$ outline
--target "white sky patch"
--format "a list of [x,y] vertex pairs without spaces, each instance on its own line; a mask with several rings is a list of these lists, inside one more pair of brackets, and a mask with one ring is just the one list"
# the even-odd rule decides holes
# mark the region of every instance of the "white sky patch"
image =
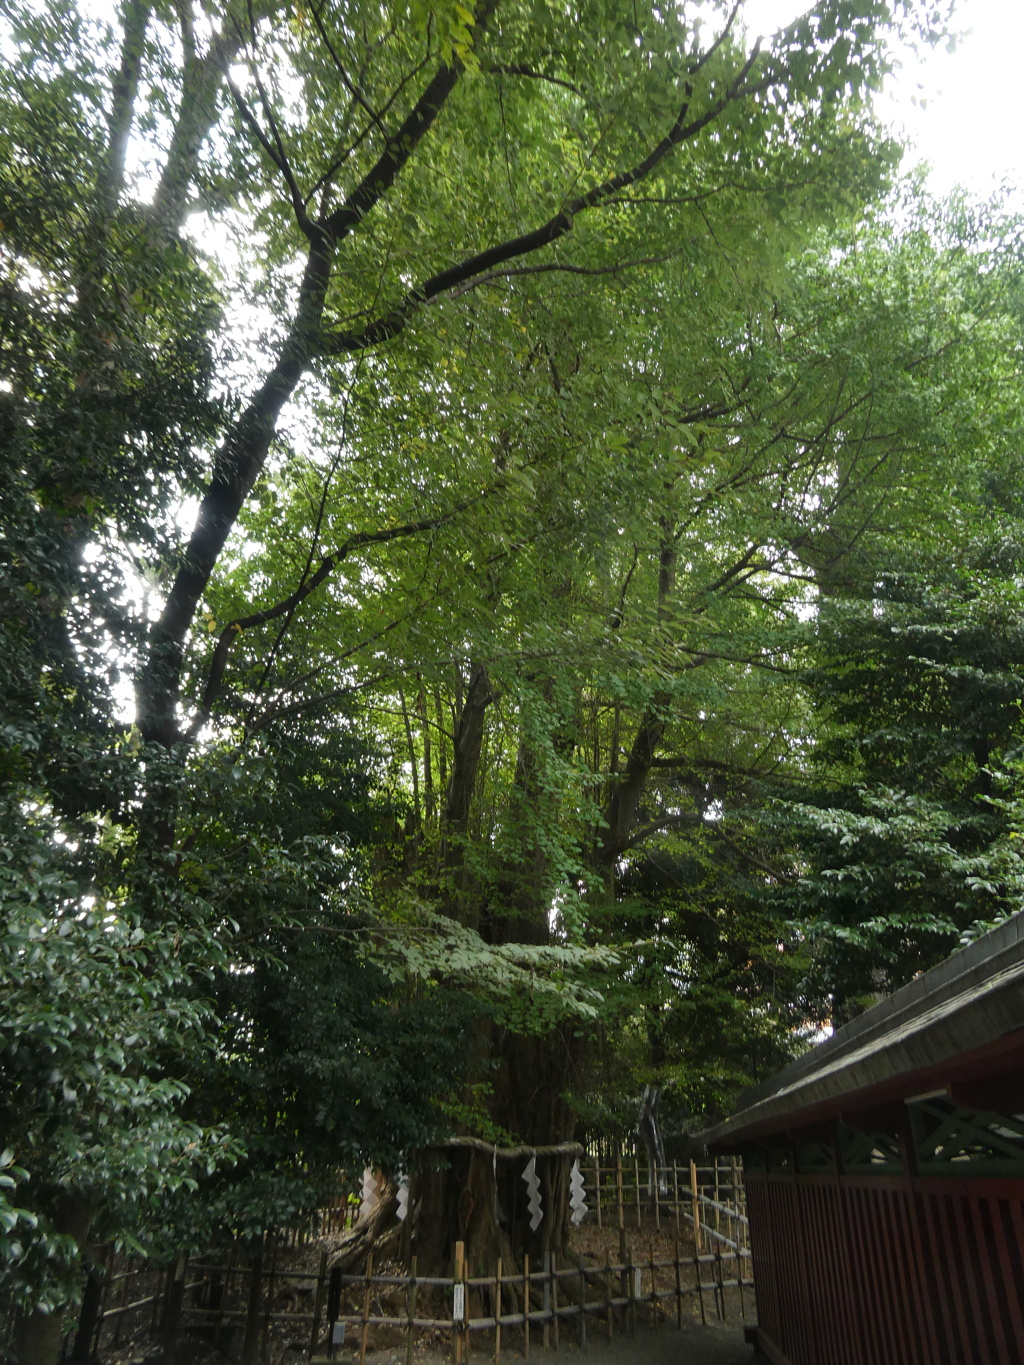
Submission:
[[1021,137],[1020,102],[1020,53],[1024,45],[1024,5],[1017,0],[960,0],[953,22],[954,29],[966,31],[951,53],[943,44],[916,59],[906,53],[901,70],[891,78],[878,106],[880,116],[904,135],[914,151],[907,163],[930,162],[929,186],[939,196],[959,186],[984,197],[1006,179],[1019,191],[1024,182],[1024,144]]
[[[875,104],[880,119],[908,146],[905,169],[924,161],[930,165],[929,188],[940,197],[961,186],[976,196],[986,197],[1005,181],[1019,190],[1024,184],[1024,139],[1021,135],[1020,98],[1020,54],[1024,49],[1024,2],[1020,0],[959,0],[951,28],[961,36],[950,51],[945,43],[916,53],[907,49],[898,54],[899,65]],[[807,0],[746,0],[742,20],[748,34],[769,37],[808,8]],[[705,33],[721,26],[721,17],[709,14]]]

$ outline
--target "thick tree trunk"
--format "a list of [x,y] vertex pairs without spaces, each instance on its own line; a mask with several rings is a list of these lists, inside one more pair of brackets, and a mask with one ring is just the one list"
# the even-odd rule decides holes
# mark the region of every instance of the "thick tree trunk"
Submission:
[[60,1350],[65,1313],[61,1310],[46,1314],[37,1310],[28,1314],[18,1313],[15,1318],[13,1337],[13,1365],[55,1365]]
[[[48,1314],[38,1311],[16,1313],[14,1319],[11,1361],[13,1365],[57,1365],[66,1315],[64,1308]],[[53,1210],[52,1219],[55,1231],[73,1238],[81,1251],[86,1244],[93,1215],[88,1206],[75,1200],[63,1198]]]
[[[610,892],[613,888],[615,864],[630,845],[630,837],[637,823],[644,791],[653,766],[658,747],[664,737],[667,726],[665,712],[671,700],[667,693],[656,693],[642,716],[622,775],[614,780],[605,812],[605,827],[596,843],[595,862],[603,870]],[[672,595],[675,589],[677,558],[674,528],[667,519],[662,518],[657,607],[658,621],[668,623]]]
[[[414,1221],[410,1242],[422,1274],[444,1274],[451,1265],[456,1241],[464,1241],[471,1275],[493,1273],[498,1256],[510,1273],[521,1268],[524,1252],[536,1266],[549,1251],[564,1254],[567,1248],[570,1171],[582,1149],[572,1143],[496,1148],[474,1139],[454,1139],[451,1145],[435,1148],[425,1155],[425,1166],[414,1178],[410,1195]],[[530,1160],[535,1158],[540,1190],[542,1219],[536,1229],[530,1228],[529,1192],[523,1176]]]
[[483,745],[486,710],[494,699],[487,669],[483,664],[472,664],[468,688],[460,709],[454,737],[452,769],[445,800],[442,836],[441,859],[446,880],[442,901],[446,914],[474,928],[479,921],[479,909],[475,906],[465,869],[464,848]]

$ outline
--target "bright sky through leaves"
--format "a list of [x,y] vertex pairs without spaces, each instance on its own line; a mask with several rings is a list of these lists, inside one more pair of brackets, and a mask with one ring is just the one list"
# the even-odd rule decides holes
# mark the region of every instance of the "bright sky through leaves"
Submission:
[[[878,107],[881,116],[908,144],[905,169],[926,160],[932,168],[929,183],[935,193],[943,195],[959,185],[983,197],[1004,179],[1019,188],[1024,182],[1024,150],[1019,85],[1019,55],[1024,46],[1024,5],[1018,0],[959,0],[953,24],[962,36],[951,52],[943,45],[921,54],[904,53],[901,68],[891,79]],[[770,34],[806,8],[800,0],[748,0],[744,11],[749,32]]]

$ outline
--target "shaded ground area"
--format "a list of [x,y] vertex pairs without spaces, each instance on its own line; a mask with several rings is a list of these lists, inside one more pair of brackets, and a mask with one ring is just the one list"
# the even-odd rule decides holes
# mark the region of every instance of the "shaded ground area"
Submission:
[[717,1324],[705,1326],[686,1324],[681,1331],[672,1329],[617,1338],[611,1343],[599,1341],[582,1352],[576,1347],[569,1347],[550,1355],[549,1359],[568,1365],[703,1365],[752,1365],[755,1359],[752,1347],[744,1342],[742,1327]]
[[[576,1344],[563,1345],[559,1351],[534,1351],[530,1359],[541,1365],[754,1365],[764,1357],[756,1357],[752,1347],[744,1342],[742,1326],[717,1324],[705,1326],[685,1324],[681,1331],[674,1328],[617,1337],[610,1343],[600,1339],[582,1351]],[[416,1351],[416,1365],[451,1365],[451,1351]],[[393,1349],[377,1351],[373,1356],[374,1365],[405,1365],[405,1351]],[[503,1355],[503,1362],[526,1365],[522,1353],[513,1351]],[[469,1365],[483,1365],[489,1358],[481,1351],[470,1356]]]

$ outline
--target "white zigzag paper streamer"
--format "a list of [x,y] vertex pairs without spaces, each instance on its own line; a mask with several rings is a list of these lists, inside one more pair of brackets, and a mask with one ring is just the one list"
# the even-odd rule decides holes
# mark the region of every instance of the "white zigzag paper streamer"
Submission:
[[367,1166],[363,1173],[361,1189],[361,1201],[359,1213],[359,1219],[368,1218],[374,1211],[378,1203],[377,1182],[373,1170]]
[[543,1214],[540,1192],[540,1182],[536,1172],[536,1156],[530,1158],[522,1175],[523,1180],[527,1188],[527,1205],[530,1215],[530,1230],[535,1232],[542,1220]]
[[588,1211],[584,1179],[581,1172],[578,1159],[576,1160],[571,1170],[569,1183],[570,1191],[569,1201],[571,1212],[570,1219],[573,1225],[578,1227]]
[[409,1194],[409,1176],[404,1172],[399,1175],[397,1190],[397,1204],[396,1217],[400,1222],[404,1222],[408,1216]]

